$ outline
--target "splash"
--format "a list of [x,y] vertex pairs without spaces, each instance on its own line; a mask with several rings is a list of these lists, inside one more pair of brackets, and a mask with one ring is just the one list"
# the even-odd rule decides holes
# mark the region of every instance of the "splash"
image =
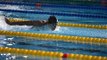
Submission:
[[62,27],[59,26],[58,25],[54,31],[60,31],[60,28]]
[[5,22],[5,17],[4,16],[0,16],[0,29],[7,30],[8,26]]
[[17,10],[15,9],[20,10],[24,10],[19,8],[21,7],[15,5],[11,6],[13,5],[2,5],[0,4],[1,5],[0,8],[1,9],[12,9]]

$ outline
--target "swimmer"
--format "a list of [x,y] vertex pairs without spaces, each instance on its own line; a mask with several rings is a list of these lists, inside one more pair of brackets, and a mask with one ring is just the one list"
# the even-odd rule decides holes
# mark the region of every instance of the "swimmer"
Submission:
[[55,16],[51,16],[47,19],[49,20],[44,20],[40,21],[42,20],[34,21],[26,21],[14,22],[10,22],[8,18],[5,18],[5,22],[9,25],[21,25],[19,26],[23,25],[32,26],[32,27],[39,26],[37,27],[47,25],[51,26],[51,30],[55,30],[58,22],[57,18]]

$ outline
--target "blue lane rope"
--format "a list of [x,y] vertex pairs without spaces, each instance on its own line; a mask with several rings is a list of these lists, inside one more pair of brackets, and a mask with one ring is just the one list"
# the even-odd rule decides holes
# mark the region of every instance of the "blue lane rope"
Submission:
[[77,14],[65,13],[52,12],[48,12],[36,11],[30,11],[18,10],[5,9],[0,9],[0,11],[13,12],[28,13],[37,14],[45,14],[52,15],[65,16],[72,16],[83,17],[96,18],[107,18],[107,16],[103,16],[95,15],[91,15],[81,14]]
[[[65,4],[67,5],[57,4],[41,4],[42,7],[49,7],[62,8],[71,8],[82,9],[86,9],[99,10],[107,10],[107,7],[97,6],[85,6],[73,5],[69,5]],[[24,3],[12,2],[0,2],[0,4],[4,4],[15,5],[22,5],[31,6],[35,6],[37,4],[35,3]]]

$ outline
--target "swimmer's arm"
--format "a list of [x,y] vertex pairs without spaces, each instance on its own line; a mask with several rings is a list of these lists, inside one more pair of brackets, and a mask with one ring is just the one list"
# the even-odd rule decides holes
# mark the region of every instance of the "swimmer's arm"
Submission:
[[[32,29],[36,27],[40,27],[44,25],[48,24],[48,21],[44,20],[40,21],[39,21],[34,24],[33,25],[31,28]],[[35,21],[34,20],[34,22],[35,22]]]

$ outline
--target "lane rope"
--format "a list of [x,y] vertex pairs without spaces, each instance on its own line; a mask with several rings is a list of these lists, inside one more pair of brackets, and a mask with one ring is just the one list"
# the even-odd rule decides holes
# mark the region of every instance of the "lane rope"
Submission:
[[76,14],[68,13],[56,12],[52,12],[40,11],[33,11],[25,10],[27,11],[23,10],[18,10],[6,9],[0,9],[0,11],[10,12],[14,12],[25,13],[37,14],[41,14],[54,15],[63,16],[67,16],[74,17],[72,16],[81,17],[94,18],[107,18],[107,16],[98,15],[94,15],[90,14],[91,15],[87,14]]
[[[83,24],[76,24],[70,23],[58,22],[58,26],[71,27],[75,27],[88,28],[101,29],[107,29],[107,25],[95,25]],[[15,18],[8,18],[10,22],[14,22],[27,21],[27,20]]]
[[56,52],[49,51],[37,50],[30,50],[26,49],[12,48],[4,47],[0,47],[0,53],[8,53],[22,55],[26,55],[39,56],[44,56],[45,57],[46,56],[51,57],[64,58],[69,59],[82,60],[107,60],[107,57],[97,56],[88,55],[78,54],[72,54],[68,53]]
[[82,43],[95,44],[107,44],[107,38],[98,38],[90,37],[86,37],[72,36],[63,35],[53,34],[46,34],[38,33],[24,32],[20,32],[10,31],[0,30],[0,35],[5,35],[14,36],[18,36],[27,37],[31,38],[29,37],[34,38],[41,40],[39,39],[44,40],[60,41],[71,42]]
[[[69,8],[73,9],[71,8],[81,9],[85,9],[98,10],[107,10],[107,7],[97,6],[83,6],[77,5],[73,5],[67,4],[69,5],[65,4],[67,5],[63,4],[65,5],[59,4],[41,4],[40,2],[42,8],[43,7],[49,7],[62,8]],[[0,2],[0,4],[4,4],[7,5],[5,4],[12,5],[21,5],[30,6],[34,6],[39,3],[25,3],[13,2]]]

